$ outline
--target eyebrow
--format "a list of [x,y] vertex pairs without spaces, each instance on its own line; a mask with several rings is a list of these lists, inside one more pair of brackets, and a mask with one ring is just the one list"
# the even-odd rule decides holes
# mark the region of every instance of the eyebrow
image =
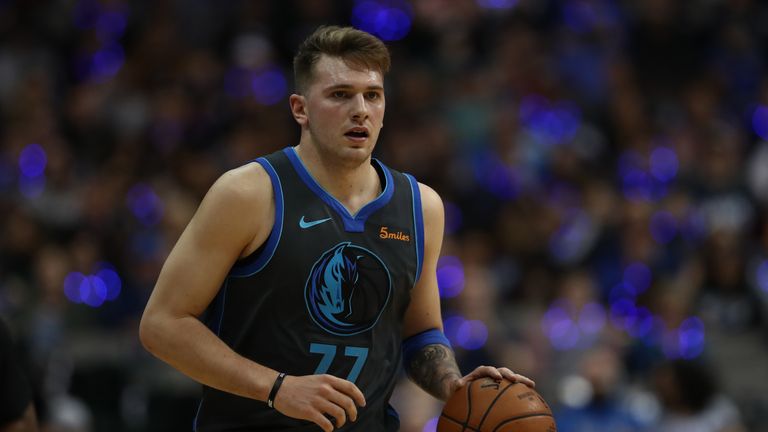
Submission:
[[[323,90],[328,91],[330,91],[342,89],[348,89],[355,88],[355,86],[350,84],[345,84],[341,83],[343,84],[338,84],[331,86],[328,87]],[[376,90],[383,91],[385,87],[378,85],[371,85],[366,87],[366,90]]]

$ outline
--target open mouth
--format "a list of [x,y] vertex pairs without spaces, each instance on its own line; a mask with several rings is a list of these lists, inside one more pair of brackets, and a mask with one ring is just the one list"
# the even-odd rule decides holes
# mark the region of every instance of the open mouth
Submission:
[[369,134],[367,130],[363,129],[354,129],[345,133],[345,136],[355,139],[361,139],[368,138]]

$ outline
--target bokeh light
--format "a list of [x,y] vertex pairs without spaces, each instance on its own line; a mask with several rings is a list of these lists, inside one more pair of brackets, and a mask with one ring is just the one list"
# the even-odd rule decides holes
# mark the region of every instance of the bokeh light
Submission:
[[351,20],[354,27],[366,31],[375,35],[386,41],[395,41],[404,38],[409,32],[411,28],[412,18],[413,13],[410,4],[403,0],[357,0],[353,9]]
[[563,143],[573,138],[580,127],[580,112],[576,105],[567,101],[551,102],[539,95],[534,94],[522,97],[519,107],[519,119],[529,132],[543,144],[554,145]]
[[486,9],[499,10],[505,10],[510,9],[516,6],[519,0],[477,0],[477,4],[482,8]]
[[439,292],[441,297],[448,298],[455,297],[461,293],[464,287],[465,281],[464,271],[462,263],[457,257],[451,256],[443,256],[438,260],[437,269],[437,276]]
[[704,349],[705,341],[705,330],[704,325],[700,318],[696,317],[691,317],[682,322],[679,329],[679,338],[680,354],[683,359],[692,359],[701,355]]
[[578,326],[569,315],[561,302],[556,302],[547,311],[542,319],[542,329],[549,339],[552,346],[558,350],[568,350],[574,348],[579,341],[580,333]]
[[504,164],[504,162],[490,153],[483,153],[474,158],[474,169],[475,177],[480,185],[485,189],[501,200],[513,200],[518,197],[520,190],[520,183],[517,172],[511,167]]
[[251,82],[254,99],[259,103],[267,106],[276,104],[283,101],[286,95],[288,87],[287,80],[283,73],[278,68],[270,68],[260,72],[254,73],[252,77]]
[[33,143],[24,147],[20,153],[18,161],[20,171],[23,176],[30,178],[37,177],[43,175],[47,164],[47,156],[45,150],[39,144]]
[[655,178],[663,182],[668,182],[674,179],[677,175],[679,164],[677,155],[671,148],[665,147],[659,147],[654,149],[650,157],[650,172]]
[[159,197],[149,185],[142,183],[138,183],[129,190],[127,196],[127,204],[136,218],[143,224],[147,226],[154,226],[161,220],[163,213],[163,204]]
[[768,260],[763,260],[761,264],[758,267],[756,273],[756,279],[757,285],[762,292],[768,293]]
[[752,120],[752,124],[754,132],[764,140],[768,140],[768,106],[762,105],[758,105],[755,109],[753,113]]
[[459,329],[463,325],[467,318],[459,315],[446,315],[443,320],[444,333],[452,345],[458,345],[457,334]]
[[486,343],[488,336],[488,330],[486,326],[482,321],[476,320],[466,320],[458,327],[456,334],[456,341],[458,345],[467,350],[476,350],[482,348]]

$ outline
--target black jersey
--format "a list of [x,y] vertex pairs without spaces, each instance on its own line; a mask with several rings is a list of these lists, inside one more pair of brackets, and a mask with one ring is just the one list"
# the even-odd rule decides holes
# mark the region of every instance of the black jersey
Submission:
[[[423,221],[418,185],[413,177],[391,170],[376,159],[372,161],[383,186],[380,195],[353,215],[313,179],[291,146],[256,161],[265,168],[272,182],[276,210],[274,226],[264,245],[252,255],[237,262],[231,270],[210,310],[209,326],[220,338],[238,353],[261,364],[290,375],[329,374],[354,382],[366,397],[366,407],[358,409],[358,420],[345,426],[342,431],[389,431],[398,429],[397,413],[387,404],[394,388],[401,359],[402,321],[410,299],[410,291],[419,276],[423,255]],[[264,403],[205,387],[195,424],[197,432],[224,431],[319,431],[316,425],[284,416]]]

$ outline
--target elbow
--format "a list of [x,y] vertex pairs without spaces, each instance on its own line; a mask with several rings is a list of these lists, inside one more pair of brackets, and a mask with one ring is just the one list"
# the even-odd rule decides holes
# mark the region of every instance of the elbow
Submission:
[[157,340],[159,336],[158,326],[153,316],[145,311],[144,315],[143,315],[139,325],[139,339],[144,349],[153,354],[155,354],[155,348],[158,344]]

